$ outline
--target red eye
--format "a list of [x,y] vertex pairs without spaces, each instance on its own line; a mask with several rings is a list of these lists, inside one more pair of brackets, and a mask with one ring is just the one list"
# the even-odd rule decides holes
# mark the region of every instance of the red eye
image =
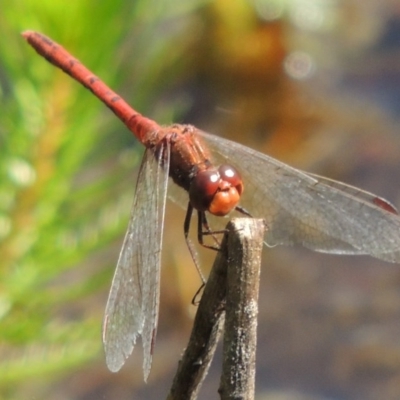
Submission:
[[197,174],[193,179],[190,186],[189,193],[189,198],[191,203],[193,207],[200,211],[206,211],[213,197],[217,191],[219,187],[220,177],[218,172],[214,170],[204,170],[197,173]]
[[220,216],[226,215],[233,210],[238,203],[243,190],[243,184],[239,172],[231,166],[227,165],[223,165],[218,168],[218,171],[211,169],[199,171],[192,181],[189,190],[189,197],[191,205],[199,211],[208,211],[212,214]]
[[219,173],[222,180],[227,182],[237,189],[237,190],[240,196],[241,195],[243,191],[243,185],[241,177],[238,171],[233,167],[229,165],[221,165],[218,170]]

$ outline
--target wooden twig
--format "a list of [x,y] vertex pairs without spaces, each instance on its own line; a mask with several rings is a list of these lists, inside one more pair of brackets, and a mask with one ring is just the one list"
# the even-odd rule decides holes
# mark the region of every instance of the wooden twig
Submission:
[[212,359],[222,327],[223,317],[225,306],[226,281],[227,265],[227,234],[225,234],[221,244],[221,249],[218,253],[207,282],[197,311],[191,335],[189,342],[180,362],[169,393],[167,400],[188,400],[196,398],[201,384],[205,377]]
[[[231,268],[236,269],[236,263],[243,259],[243,254],[247,254],[247,258],[251,257],[252,252],[246,248],[251,247],[249,235],[255,234],[256,225],[261,233],[261,244],[264,230],[262,221],[245,218],[241,218],[230,221],[227,226],[227,231],[221,243],[221,249],[218,253],[203,293],[196,316],[193,328],[189,342],[180,362],[172,386],[166,400],[189,400],[196,399],[200,386],[206,375],[216,348],[224,317],[227,282],[227,270]],[[238,244],[244,240],[246,245]],[[256,256],[258,263],[261,257]],[[231,388],[226,386],[227,391]],[[256,310],[253,314],[257,315]],[[258,248],[258,244],[254,246]]]
[[228,248],[235,251],[229,251],[230,259],[227,276],[227,284],[223,354],[223,366],[219,391],[222,400],[254,400],[255,382],[255,368],[259,281],[262,249],[265,226],[263,220],[247,219],[242,219],[233,220],[234,227],[237,234],[229,236]]

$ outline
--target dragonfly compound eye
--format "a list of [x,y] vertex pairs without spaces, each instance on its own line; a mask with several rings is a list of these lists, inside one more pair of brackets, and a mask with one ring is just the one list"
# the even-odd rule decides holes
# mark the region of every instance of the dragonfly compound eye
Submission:
[[224,216],[228,214],[236,207],[240,200],[241,195],[243,191],[243,184],[239,173],[231,166],[227,165],[223,165],[218,168],[218,172],[220,177],[218,191],[214,195],[207,209],[211,214],[218,216]]
[[239,201],[244,188],[239,173],[233,167],[223,165],[217,171],[213,169],[199,171],[192,181],[189,191],[189,195],[190,201],[193,207],[200,211],[208,211],[212,214],[219,216],[226,215],[235,208]]
[[239,194],[240,196],[243,192],[243,184],[242,179],[239,172],[233,167],[229,165],[221,165],[218,169],[218,171],[220,175],[222,181],[225,181],[229,183],[234,187],[235,187]]
[[217,192],[219,188],[220,184],[220,177],[219,173],[215,170],[204,170],[198,172],[196,176],[192,180],[189,191],[189,198],[191,203],[193,207],[200,211],[204,211],[208,210],[208,208],[214,196]]

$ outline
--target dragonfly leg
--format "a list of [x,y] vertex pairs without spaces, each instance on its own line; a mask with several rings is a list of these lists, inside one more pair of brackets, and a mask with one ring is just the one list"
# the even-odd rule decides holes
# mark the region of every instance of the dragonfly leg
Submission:
[[238,212],[251,218],[253,217],[250,213],[249,211],[248,211],[244,208],[240,206],[236,206],[235,209]]
[[[200,294],[202,294],[202,292],[205,286],[205,282],[204,281],[196,292],[192,299],[191,304],[197,306],[199,303],[201,298]],[[200,297],[200,299],[197,298]]]
[[[202,282],[202,286],[204,286],[206,281],[206,280],[200,268],[197,253],[193,244],[189,237],[190,224],[193,212],[193,207],[189,202],[185,218],[184,225],[184,235],[186,243],[198,273]],[[193,300],[195,299],[199,292],[200,292],[201,288],[196,292],[196,294]]]
[[[213,250],[219,251],[220,249],[220,242],[216,236],[218,234],[222,234],[226,232],[226,230],[213,231],[209,226],[205,212],[198,211],[198,242],[204,247]],[[204,236],[207,235],[211,235],[215,243],[215,245],[208,245],[204,243]]]

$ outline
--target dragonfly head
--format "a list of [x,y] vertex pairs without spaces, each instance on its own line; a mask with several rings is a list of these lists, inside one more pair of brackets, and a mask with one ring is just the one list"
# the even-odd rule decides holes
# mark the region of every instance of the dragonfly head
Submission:
[[241,177],[238,171],[230,165],[221,165],[218,169],[214,168],[209,168],[198,172],[194,177],[191,182],[189,190],[189,198],[193,207],[200,211],[207,211],[217,216],[225,216],[235,208],[239,202],[243,189],[243,185]]

